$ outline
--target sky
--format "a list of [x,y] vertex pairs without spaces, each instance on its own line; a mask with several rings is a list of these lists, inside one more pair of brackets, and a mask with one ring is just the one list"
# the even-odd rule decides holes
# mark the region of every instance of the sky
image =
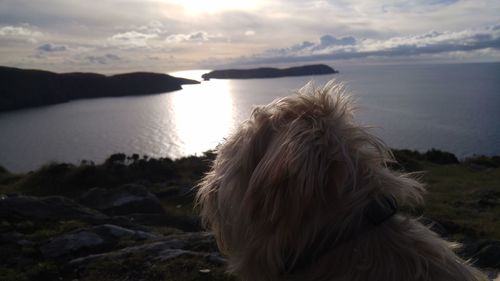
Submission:
[[362,0],[308,1],[288,0],[262,1],[218,0],[205,1],[185,0],[181,1],[159,0],[0,0],[0,65],[24,68],[44,69],[59,72],[88,71],[111,73],[134,71],[154,71],[165,72],[188,69],[209,69],[231,67],[298,65],[323,62],[331,64],[406,63],[500,62],[500,0],[384,0],[376,1]]

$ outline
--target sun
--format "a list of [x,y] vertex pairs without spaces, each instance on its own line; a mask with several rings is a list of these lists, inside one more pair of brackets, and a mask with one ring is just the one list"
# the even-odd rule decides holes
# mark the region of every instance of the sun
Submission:
[[255,9],[258,5],[259,1],[230,0],[212,0],[208,1],[204,0],[169,0],[168,2],[172,4],[178,5],[184,8],[186,12],[192,14],[215,13],[232,10],[242,10],[246,11]]

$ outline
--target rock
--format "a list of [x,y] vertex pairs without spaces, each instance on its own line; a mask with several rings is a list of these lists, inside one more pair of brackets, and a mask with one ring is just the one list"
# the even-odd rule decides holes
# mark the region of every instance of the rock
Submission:
[[160,198],[177,198],[179,199],[184,198],[184,199],[188,198],[192,200],[194,197],[196,193],[196,188],[195,190],[192,186],[182,185],[180,186],[169,186],[165,188],[163,188],[159,191],[155,192],[155,195]]
[[71,256],[74,257],[82,254],[97,253],[110,250],[115,246],[123,239],[138,241],[158,238],[161,236],[141,231],[136,231],[114,225],[106,224],[78,230],[61,235],[52,239],[40,247],[40,250],[45,258],[55,258]]
[[227,259],[221,256],[222,255],[218,252],[212,252],[214,253],[210,253],[207,257],[207,260],[211,263],[219,265],[224,265],[227,263]]
[[484,268],[490,267],[491,268],[500,268],[500,241],[490,241],[483,244],[481,248],[471,257],[474,261],[474,265]]
[[125,259],[133,255],[140,255],[142,260],[156,262],[163,261],[185,255],[201,257],[214,264],[220,264],[226,261],[217,254],[217,247],[213,235],[205,232],[197,232],[191,233],[171,235],[162,240],[149,243],[142,245],[128,247],[118,250],[106,253],[89,255],[89,256],[77,258],[70,261],[68,265],[71,267],[84,267],[88,264],[108,260],[118,260]]
[[55,238],[50,241],[46,244],[41,246],[40,250],[42,254],[45,258],[56,258],[69,255],[74,254],[83,250],[101,247],[105,244],[105,240],[97,234],[90,231],[81,230],[74,233],[65,234],[61,236]]
[[177,239],[169,239],[165,241],[160,241],[142,245],[128,247],[118,250],[106,253],[89,255],[87,256],[74,259],[67,264],[72,267],[79,267],[84,266],[87,264],[101,261],[111,259],[116,260],[123,259],[133,254],[139,254],[146,260],[162,259],[161,257],[165,258],[169,256],[171,257],[176,256],[171,252],[167,250],[180,249],[184,248],[186,244],[182,241]]
[[199,256],[203,255],[203,254],[185,250],[177,249],[167,249],[162,251],[161,251],[158,255],[151,260],[155,261],[158,261],[163,262],[182,256]]
[[20,246],[31,247],[35,245],[35,243],[29,240],[25,239],[25,235],[21,233],[12,231],[14,232],[9,232],[5,233],[0,236],[0,241],[4,241],[10,243],[14,243]]
[[76,219],[91,222],[100,222],[109,218],[107,216],[95,210],[90,209],[70,199],[59,196],[42,197],[20,196],[3,196],[0,200],[0,218],[10,219],[8,220],[17,219],[48,220],[52,221]]
[[166,238],[170,239],[174,239],[182,241],[185,243],[185,247],[183,249],[199,252],[205,252],[207,253],[218,252],[218,248],[213,234],[206,232],[190,232],[192,233],[174,234],[170,235]]
[[421,217],[418,221],[427,227],[432,231],[436,233],[442,237],[447,237],[449,234],[445,227],[443,227],[440,223],[429,218],[423,217]]
[[186,216],[182,216],[163,214],[132,214],[126,216],[134,222],[146,225],[157,226],[167,226],[172,227],[188,232],[200,231],[202,229],[200,221],[201,220]]
[[105,224],[90,228],[90,230],[98,234],[102,237],[111,237],[119,239],[125,238],[134,240],[139,241],[137,240],[155,239],[161,236],[143,231],[137,230],[132,230],[118,226],[109,224]]
[[164,238],[160,241],[148,242],[142,245],[128,247],[110,252],[90,255],[73,259],[64,265],[63,272],[68,272],[87,281],[87,276],[113,276],[113,280],[160,280],[203,280],[236,280],[225,274],[226,260],[218,252],[210,250],[216,248],[213,235],[204,232],[173,235]]
[[123,215],[135,213],[153,213],[162,214],[164,211],[158,198],[143,186],[134,184],[128,184],[115,189],[94,188],[85,193],[81,198],[80,202],[85,205],[103,212],[109,215]]

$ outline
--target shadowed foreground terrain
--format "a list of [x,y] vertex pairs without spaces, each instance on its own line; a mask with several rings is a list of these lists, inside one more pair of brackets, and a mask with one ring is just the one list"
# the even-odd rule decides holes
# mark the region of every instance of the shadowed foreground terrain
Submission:
[[[208,152],[202,156],[182,158],[174,161],[167,158],[156,159],[137,155],[113,154],[103,163],[98,165],[90,161],[82,161],[79,165],[52,163],[26,174],[13,174],[0,167],[0,280],[78,280],[82,281],[117,280],[235,280],[224,273],[225,259],[218,251],[212,235],[202,231],[197,213],[193,206],[194,192],[192,188],[207,170],[215,154]],[[500,157],[476,157],[459,162],[453,154],[435,150],[422,153],[406,150],[395,150],[394,154],[400,163],[391,168],[409,171],[423,171],[422,176],[427,185],[426,205],[413,213],[436,232],[447,239],[460,241],[465,245],[458,253],[484,269],[493,277],[500,268],[500,161]]]

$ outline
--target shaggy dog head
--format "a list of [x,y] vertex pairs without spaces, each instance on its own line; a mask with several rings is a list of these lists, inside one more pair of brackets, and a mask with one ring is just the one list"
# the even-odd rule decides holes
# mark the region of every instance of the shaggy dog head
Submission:
[[395,204],[410,207],[421,203],[424,190],[421,184],[410,176],[392,171],[385,165],[392,160],[391,153],[382,142],[353,120],[351,102],[341,85],[331,82],[320,89],[308,84],[295,95],[283,98],[255,109],[249,119],[219,147],[211,170],[199,185],[198,198],[203,222],[214,232],[220,250],[229,257],[229,270],[244,281],[269,280],[371,280],[379,281],[424,280],[483,280],[481,274],[463,263],[450,249],[450,245],[416,221],[397,214]]

